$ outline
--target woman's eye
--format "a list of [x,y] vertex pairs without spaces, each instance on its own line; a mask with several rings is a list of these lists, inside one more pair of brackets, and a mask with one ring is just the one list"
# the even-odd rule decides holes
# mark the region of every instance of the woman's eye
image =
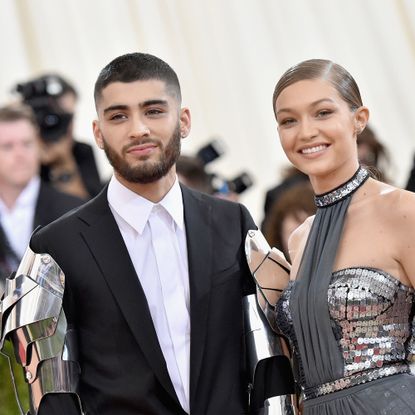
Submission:
[[283,126],[288,126],[292,125],[295,121],[296,120],[291,118],[287,118],[282,120],[281,120],[279,124]]
[[320,117],[324,117],[328,116],[334,112],[330,110],[320,110],[322,111],[318,111],[317,116]]

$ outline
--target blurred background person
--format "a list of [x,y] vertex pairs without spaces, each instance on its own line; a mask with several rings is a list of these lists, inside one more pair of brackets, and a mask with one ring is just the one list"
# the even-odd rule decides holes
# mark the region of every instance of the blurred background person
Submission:
[[410,191],[415,192],[415,157],[414,155],[413,162],[407,181],[406,184],[405,189]]
[[36,120],[30,108],[22,105],[0,107],[0,219],[1,231],[0,262],[1,266],[0,283],[0,289],[4,284],[4,279],[10,272],[14,271],[26,248],[32,232],[37,225],[44,225],[59,217],[67,211],[83,203],[83,199],[57,191],[41,180],[39,176],[40,162],[40,144]]
[[40,129],[41,143],[41,176],[43,180],[50,183],[59,190],[86,199],[93,197],[100,191],[103,185],[100,178],[92,146],[86,143],[76,140],[73,135],[75,113],[78,94],[74,86],[58,74],[46,74],[39,77],[17,85],[16,90],[26,104],[31,106],[35,114]]
[[368,167],[371,172],[375,174],[377,179],[386,182],[390,182],[387,173],[390,166],[390,158],[388,150],[380,141],[372,128],[368,124],[365,129],[357,136],[357,142],[358,158],[361,165]]
[[203,163],[199,158],[192,156],[184,155],[180,155],[176,165],[176,171],[180,182],[193,189],[209,194],[213,194],[214,192],[211,181],[211,176],[206,172],[205,167]]
[[272,212],[274,206],[282,195],[293,186],[302,183],[308,183],[308,177],[303,173],[297,169],[293,166],[288,166],[283,170],[282,175],[282,179],[276,186],[272,188],[267,191],[265,196],[264,211],[264,216],[263,220],[261,224],[261,229],[264,234],[267,232],[265,230],[270,228],[270,225],[268,225],[269,217],[274,216]]
[[414,161],[410,172],[409,175],[408,180],[406,184],[405,189],[410,191],[415,192],[415,158],[414,156]]
[[[72,209],[82,204],[83,200],[79,198],[59,191],[42,181],[39,175],[40,165],[40,140],[38,136],[38,125],[30,106],[19,105],[0,107],[0,298],[3,292],[5,280],[16,268],[27,247],[32,232],[38,225],[45,225]],[[0,415],[8,415],[17,412],[6,359],[0,359]],[[22,377],[18,377],[18,384],[24,384]],[[19,388],[22,392],[26,396],[26,388]]]
[[270,245],[279,249],[283,252],[286,258],[290,260],[288,249],[288,240],[292,232],[305,221],[306,218],[314,214],[316,210],[314,199],[314,194],[311,185],[308,181],[303,181],[294,184],[282,192],[271,208],[264,228],[264,235]]

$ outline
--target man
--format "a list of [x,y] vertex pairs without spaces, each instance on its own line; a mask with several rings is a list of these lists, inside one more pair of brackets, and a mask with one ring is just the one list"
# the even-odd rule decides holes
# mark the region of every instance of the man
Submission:
[[[40,160],[39,154],[40,148],[37,123],[30,108],[22,105],[0,107],[0,298],[4,289],[5,280],[16,267],[22,256],[29,242],[31,233],[38,225],[46,225],[71,209],[76,207],[83,203],[81,199],[59,192],[41,181],[39,176]],[[7,412],[8,408],[7,403],[14,397],[12,385],[9,379],[6,359],[0,358],[0,396],[1,408]],[[23,383],[18,376],[18,384]]]
[[57,191],[42,182],[39,177],[40,159],[40,152],[37,123],[29,107],[17,105],[15,106],[7,106],[0,108],[0,249],[0,262],[1,266],[0,287],[0,293],[5,278],[16,266],[27,246],[32,232],[38,226],[47,224],[83,202],[81,199]]
[[[181,93],[177,75],[166,63],[151,55],[134,53],[117,57],[102,70],[95,84],[95,99],[98,118],[92,125],[97,145],[104,150],[114,169],[114,174],[108,186],[95,198],[73,213],[38,231],[32,238],[30,245],[34,252],[50,254],[64,272],[66,281],[63,305],[69,327],[76,328],[79,350],[80,376],[79,395],[86,413],[90,415],[145,415],[181,414],[228,415],[245,413],[247,409],[247,378],[245,373],[242,331],[242,297],[254,291],[252,280],[244,255],[244,242],[247,231],[256,227],[244,206],[208,196],[179,185],[174,166],[180,153],[180,140],[189,134],[191,123],[189,108],[181,108]],[[56,394],[44,397],[41,414],[71,413],[69,396]]]

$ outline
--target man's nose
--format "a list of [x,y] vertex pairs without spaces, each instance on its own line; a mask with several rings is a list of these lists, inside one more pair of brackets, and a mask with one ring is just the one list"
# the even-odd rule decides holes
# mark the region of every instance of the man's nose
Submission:
[[150,134],[150,129],[146,122],[140,117],[133,117],[132,120],[130,133],[130,137],[142,137],[149,136]]

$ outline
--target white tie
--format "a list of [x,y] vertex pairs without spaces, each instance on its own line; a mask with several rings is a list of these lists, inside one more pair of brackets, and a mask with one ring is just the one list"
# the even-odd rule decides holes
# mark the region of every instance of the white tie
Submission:
[[158,270],[158,276],[160,280],[161,291],[163,302],[159,307],[163,307],[169,333],[157,333],[162,351],[165,358],[169,374],[179,400],[183,408],[189,413],[189,384],[190,352],[189,348],[190,324],[190,317],[183,284],[181,280],[183,273],[180,272],[182,265],[179,257],[180,253],[178,244],[175,234],[174,221],[168,212],[160,205],[155,205],[148,220],[150,226],[153,248]]

